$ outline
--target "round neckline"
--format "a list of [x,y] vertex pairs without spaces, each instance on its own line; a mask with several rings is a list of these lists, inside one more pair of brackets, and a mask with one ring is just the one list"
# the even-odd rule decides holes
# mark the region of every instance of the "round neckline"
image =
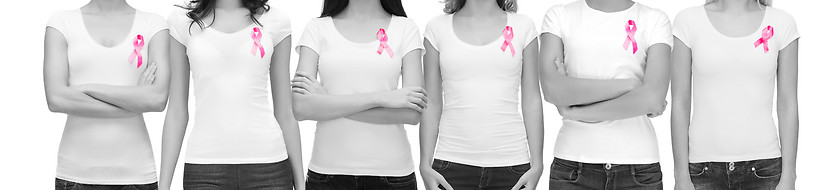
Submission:
[[132,22],[130,26],[130,28],[128,32],[122,40],[118,43],[112,46],[106,46],[95,40],[90,33],[85,22],[84,16],[80,8],[77,10],[78,16],[79,20],[80,19],[83,31],[91,42],[103,48],[110,49],[116,48],[126,43],[128,42],[126,41],[131,41],[132,37],[135,32],[139,11],[135,9],[133,14]]
[[[495,38],[495,40],[486,44],[480,45],[473,44],[462,40],[457,34],[455,31],[454,22],[454,14],[450,14],[448,15],[449,19],[449,23],[448,24],[450,29],[449,31],[451,35],[453,35],[454,39],[458,42],[469,46],[479,47],[483,47],[488,46],[493,44],[497,44],[500,40],[503,40],[504,36],[503,32],[500,32],[499,36]],[[505,12],[506,16],[505,27],[507,27],[511,25],[511,13],[507,12]],[[501,30],[504,31],[504,28]]]
[[607,12],[595,9],[590,6],[586,0],[582,0],[586,9],[592,11],[603,14],[616,14],[626,12],[633,9],[637,7],[638,3],[634,1],[633,0],[633,4],[629,7],[623,10],[621,10],[613,12]]
[[[328,19],[330,27],[334,33],[336,33],[338,37],[339,38],[346,42],[351,44],[364,45],[378,43],[379,41],[378,39],[368,42],[358,42],[350,40],[343,35],[337,28],[335,25],[334,19],[330,16],[331,17],[325,17]],[[391,15],[390,19],[387,26],[383,29],[386,31],[386,35],[390,30],[391,26],[393,26],[397,16]]]
[[702,10],[704,18],[705,18],[706,22],[716,34],[727,38],[738,39],[752,37],[761,32],[766,24],[768,14],[766,13],[770,10],[770,6],[765,6],[765,10],[763,12],[763,16],[760,24],[758,28],[756,29],[751,33],[744,36],[729,36],[722,33],[714,25],[709,17],[708,12],[705,6],[699,6]]
[[[237,34],[247,30],[250,29],[257,27],[261,28],[263,27],[257,26],[255,22],[251,22],[250,24],[242,28],[231,32],[227,32],[219,30],[211,26],[208,26],[207,29],[211,29],[216,32],[229,35]],[[260,19],[264,18],[262,17],[269,13],[269,11],[266,11],[256,17],[256,19],[257,21],[262,22],[262,20]]]

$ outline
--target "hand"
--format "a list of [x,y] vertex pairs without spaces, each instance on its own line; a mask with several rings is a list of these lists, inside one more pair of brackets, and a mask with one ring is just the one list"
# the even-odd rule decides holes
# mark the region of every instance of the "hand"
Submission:
[[422,179],[423,177],[424,184],[427,190],[439,189],[439,186],[443,186],[445,190],[454,190],[454,188],[447,182],[443,176],[429,166],[420,166],[420,172]]
[[794,190],[795,188],[795,181],[793,180],[787,180],[787,179],[783,177],[779,182],[779,183],[775,189],[778,190]]
[[558,68],[558,71],[561,75],[566,76],[568,75],[568,72],[567,67],[564,62],[561,61],[560,58],[556,58],[555,60],[555,64]]
[[690,179],[686,179],[684,180],[676,180],[674,189],[677,190],[695,190],[695,189],[692,182],[691,183]]
[[426,93],[424,89],[419,87],[408,87],[391,91],[380,93],[377,99],[378,104],[382,107],[389,108],[408,108],[413,109],[421,113],[426,106],[427,102]]
[[667,100],[665,100],[663,105],[662,106],[657,112],[651,113],[647,115],[650,118],[654,118],[662,115],[667,107],[668,103]]
[[305,95],[312,93],[317,94],[327,94],[326,90],[323,87],[315,78],[313,75],[307,73],[301,72],[297,72],[294,77],[291,81],[292,90],[293,92]]
[[141,75],[138,81],[137,86],[141,86],[150,85],[154,84],[156,77],[157,64],[154,62],[152,62],[146,66],[141,73]]
[[526,173],[522,175],[517,183],[513,187],[511,190],[517,190],[522,189],[531,190],[535,190],[538,182],[543,170],[542,166],[540,166],[532,165],[532,166]]

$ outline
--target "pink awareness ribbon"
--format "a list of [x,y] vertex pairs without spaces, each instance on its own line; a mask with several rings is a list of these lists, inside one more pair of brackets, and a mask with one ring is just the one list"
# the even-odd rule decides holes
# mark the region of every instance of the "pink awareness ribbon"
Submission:
[[137,61],[137,68],[138,68],[142,65],[143,59],[141,51],[145,43],[144,39],[142,35],[137,35],[133,43],[134,49],[132,53],[130,54],[129,59],[129,63],[133,63],[136,57]]
[[501,47],[502,52],[506,51],[506,50],[509,46],[511,51],[510,51],[512,56],[515,56],[515,50],[513,46],[512,42],[514,35],[513,28],[507,25],[503,31],[503,33],[504,41]]
[[763,44],[764,51],[766,54],[769,50],[768,45],[768,41],[774,34],[774,29],[773,27],[768,25],[765,29],[762,30],[762,35],[760,39],[759,39],[754,43],[755,47],[757,47],[762,44]]
[[623,46],[626,51],[632,42],[633,52],[634,55],[637,51],[638,47],[637,42],[634,36],[637,30],[637,26],[634,20],[628,20],[628,22],[625,26],[625,30],[627,34],[626,40],[624,42]]
[[261,51],[260,52],[261,58],[263,58],[265,54],[265,52],[264,48],[261,43],[262,34],[261,30],[257,27],[254,27],[252,32],[251,35],[251,36],[253,40],[253,45],[251,51],[252,55],[256,55],[257,50]]
[[377,33],[377,37],[380,43],[379,47],[378,48],[377,53],[381,55],[384,49],[393,59],[393,57],[394,53],[391,48],[387,43],[388,41],[388,37],[384,29],[380,28],[378,32]]

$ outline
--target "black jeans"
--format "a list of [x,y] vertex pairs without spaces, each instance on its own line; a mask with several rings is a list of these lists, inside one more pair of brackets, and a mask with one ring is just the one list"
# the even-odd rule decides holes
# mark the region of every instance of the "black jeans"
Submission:
[[78,183],[57,178],[55,180],[55,189],[58,190],[158,190],[158,184],[156,183],[147,184],[129,185],[108,185],[86,184]]
[[[463,189],[468,190],[510,190],[516,184],[523,174],[527,172],[530,168],[530,164],[522,164],[513,166],[495,167],[482,167],[463,164],[436,159],[432,163],[432,168],[443,176],[446,180],[454,189],[459,190]],[[440,185],[439,189],[444,189]]]
[[601,190],[663,190],[661,169],[659,163],[647,164],[631,164],[627,165],[611,164],[594,164],[577,162],[555,158],[551,167],[550,174],[549,189],[564,190],[594,189]]
[[774,190],[780,181],[782,170],[782,158],[773,158],[771,159],[765,159],[736,162],[715,162],[689,163],[689,172],[692,182],[697,190],[719,190],[738,189],[761,190]]
[[185,190],[209,190],[235,190],[239,189],[248,190],[293,190],[293,177],[292,168],[288,160],[285,160],[280,162],[259,164],[185,164],[183,184]]
[[387,176],[364,176],[342,175],[321,174],[310,170],[307,175],[306,186],[306,190],[417,190],[417,185],[416,178],[414,173],[406,176],[399,176],[395,177]]

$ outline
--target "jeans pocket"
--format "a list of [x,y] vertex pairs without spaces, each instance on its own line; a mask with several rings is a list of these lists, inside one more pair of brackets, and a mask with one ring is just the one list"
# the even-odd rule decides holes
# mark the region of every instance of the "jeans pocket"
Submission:
[[781,176],[782,172],[782,162],[781,158],[776,158],[772,159],[769,159],[757,161],[751,168],[755,177],[762,179],[771,178],[776,178]]
[[575,165],[573,166],[569,164],[562,163],[555,159],[550,169],[550,181],[565,182],[577,182],[580,178],[580,171],[581,169],[579,165]]
[[658,162],[653,164],[646,164],[632,165],[631,170],[634,182],[638,185],[646,186],[653,185],[658,185],[662,183],[663,173],[662,175],[661,168]]
[[703,175],[708,169],[708,165],[707,167],[706,163],[689,163],[689,175],[693,177]]
[[399,176],[395,177],[387,176],[381,177],[381,178],[384,182],[390,186],[403,186],[410,185],[416,183],[416,178],[414,173],[411,174],[406,176]]
[[520,176],[524,174],[531,169],[530,164],[520,164],[522,165],[509,166],[507,167],[511,173],[518,175],[520,175]]
[[307,174],[307,181],[312,182],[325,183],[329,181],[332,177],[332,176],[315,172],[314,172],[310,170]]
[[446,161],[437,159],[434,159],[433,163],[432,164],[432,169],[440,173],[441,172],[442,172],[449,168],[451,162]]

